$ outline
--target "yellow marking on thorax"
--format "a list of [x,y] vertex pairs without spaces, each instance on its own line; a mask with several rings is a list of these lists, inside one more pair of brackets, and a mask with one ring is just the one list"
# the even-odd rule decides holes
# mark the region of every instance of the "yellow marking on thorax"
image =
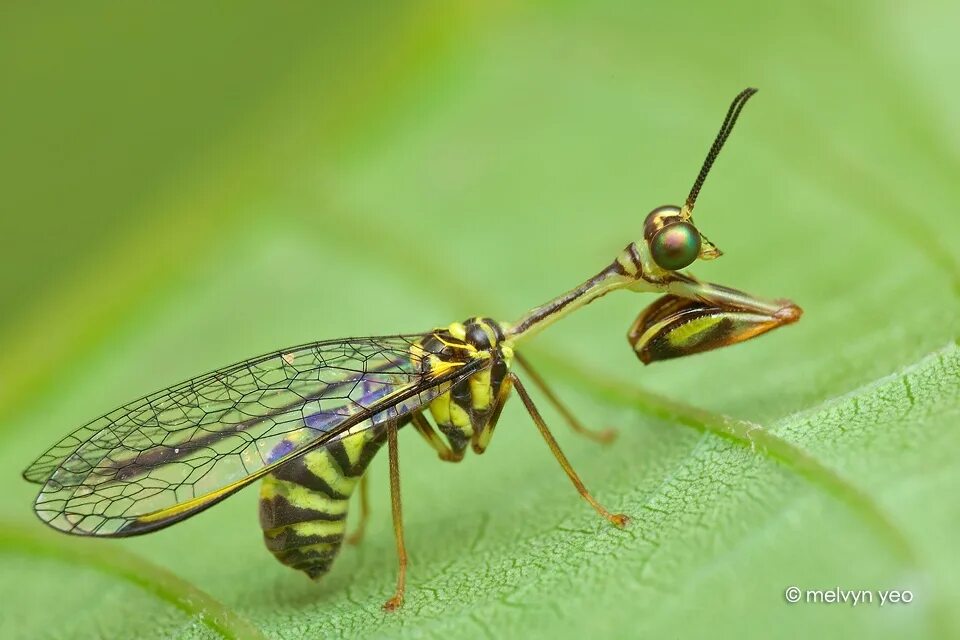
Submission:
[[479,322],[479,325],[487,337],[488,343],[491,345],[497,345],[497,337],[495,328],[487,321]]
[[447,329],[448,331],[453,337],[462,342],[466,340],[465,325],[460,322],[454,322],[449,325]]
[[431,355],[429,358],[430,377],[437,378],[442,376],[451,371],[462,367],[465,364],[461,362],[447,362],[435,355]]

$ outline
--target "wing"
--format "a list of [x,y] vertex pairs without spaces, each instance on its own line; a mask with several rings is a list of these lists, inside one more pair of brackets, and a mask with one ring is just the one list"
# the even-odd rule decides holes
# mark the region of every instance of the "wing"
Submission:
[[301,453],[406,414],[426,404],[484,364],[481,359],[452,359],[448,349],[442,360],[447,367],[429,366],[425,360],[440,361],[420,346],[421,334],[319,342],[271,353],[206,374],[137,400],[81,427],[48,450],[22,474],[27,480],[44,484],[34,507],[40,518],[53,527],[77,535],[127,536],[162,528],[211,506]]

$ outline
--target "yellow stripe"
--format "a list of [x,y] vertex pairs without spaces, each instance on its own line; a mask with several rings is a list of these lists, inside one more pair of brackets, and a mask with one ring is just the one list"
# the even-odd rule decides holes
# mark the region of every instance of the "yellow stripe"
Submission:
[[307,453],[303,458],[307,470],[324,481],[336,492],[343,495],[350,495],[359,478],[343,476],[333,458],[324,449]]
[[490,405],[492,401],[492,390],[490,382],[491,372],[488,367],[473,375],[469,379],[469,384],[471,392],[473,410],[485,411]]
[[637,345],[645,345],[653,339],[657,335],[662,332],[665,326],[674,320],[671,318],[667,318],[667,319],[659,321],[649,326],[635,343],[634,345],[635,349]]
[[433,400],[430,404],[430,411],[436,423],[446,425],[451,424],[450,409],[451,402],[450,393],[446,392]]
[[286,529],[291,530],[301,537],[318,536],[329,536],[342,535],[346,527],[345,521],[327,521],[318,520],[314,521],[298,523],[287,525]]
[[228,494],[237,488],[243,486],[249,482],[250,477],[247,477],[226,486],[203,496],[163,509],[134,518],[136,522],[150,523],[159,521],[176,516],[200,507],[217,499],[225,494]]
[[692,343],[700,341],[702,336],[713,329],[726,319],[724,317],[704,316],[705,317],[695,318],[671,330],[667,335],[668,343],[679,350]]
[[451,335],[458,340],[464,341],[466,336],[465,331],[465,327],[463,323],[458,322],[454,322],[448,326],[448,330]]
[[338,543],[321,542],[314,544],[301,546],[296,549],[303,554],[307,554],[314,551],[323,554],[335,553],[338,549]]
[[496,331],[494,327],[489,322],[478,319],[477,318],[477,322],[486,335],[488,339],[489,344],[493,346],[497,345],[497,340]]
[[342,439],[344,449],[352,467],[356,465],[360,458],[361,453],[365,444],[371,439],[369,431],[365,431]]
[[346,514],[349,503],[348,499],[332,499],[318,492],[313,491],[296,483],[269,476],[261,484],[260,498],[268,500],[278,496],[285,498],[293,506],[334,515]]
[[459,428],[468,436],[472,433],[472,424],[469,413],[453,401],[449,405],[451,424]]
[[[441,359],[435,355],[431,355],[428,360],[430,370],[429,377],[433,379],[439,378],[455,370],[463,367],[467,363],[461,362],[448,362]],[[456,346],[465,346],[460,344]]]

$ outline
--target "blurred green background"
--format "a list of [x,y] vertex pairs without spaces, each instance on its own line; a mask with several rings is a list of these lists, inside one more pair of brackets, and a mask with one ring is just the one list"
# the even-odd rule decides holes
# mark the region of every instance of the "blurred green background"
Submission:
[[[0,10],[0,238],[0,425],[4,487],[0,528],[0,637],[506,637],[535,636],[958,637],[960,556],[953,533],[960,524],[960,354],[958,350],[960,109],[956,2],[863,2],[842,3],[380,3],[367,6],[215,3],[4,5]],[[18,475],[47,445],[86,420],[151,391],[240,358],[312,339],[423,330],[477,313],[509,320],[592,274],[637,236],[649,208],[683,199],[731,97],[746,85],[760,87],[699,199],[697,223],[727,254],[695,273],[766,297],[792,297],[807,311],[801,324],[737,348],[642,368],[623,340],[633,316],[652,299],[618,293],[538,336],[528,353],[587,422],[622,430],[616,446],[604,449],[566,433],[555,412],[546,412],[570,458],[600,500],[635,517],[627,531],[610,530],[577,498],[519,406],[509,406],[490,452],[444,466],[412,433],[401,433],[405,515],[411,563],[407,607],[393,616],[379,611],[396,577],[384,458],[373,464],[375,521],[362,548],[345,550],[329,577],[315,585],[276,562],[261,544],[254,489],[163,533],[125,541],[80,541],[46,531],[30,512],[35,489]],[[782,593],[790,584],[805,589],[910,589],[910,605],[787,604]]]

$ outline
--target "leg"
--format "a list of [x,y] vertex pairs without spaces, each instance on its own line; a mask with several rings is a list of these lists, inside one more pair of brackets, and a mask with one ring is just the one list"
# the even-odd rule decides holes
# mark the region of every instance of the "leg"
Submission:
[[516,389],[531,417],[540,431],[547,444],[565,472],[581,496],[602,516],[618,527],[624,527],[630,519],[625,514],[612,514],[592,497],[572,467],[542,418],[528,393],[515,373],[509,373],[508,378]]
[[509,375],[503,382],[497,396],[494,410],[487,423],[480,431],[474,434],[471,444],[473,451],[478,454],[484,453],[489,444],[503,408],[512,390],[512,380]]
[[437,452],[441,460],[452,462],[460,462],[463,458],[463,453],[455,453],[436,431],[423,413],[418,412],[411,415],[414,427]]
[[389,467],[392,513],[398,558],[398,575],[395,593],[382,607],[387,611],[392,611],[397,609],[402,605],[404,596],[407,559],[403,536],[402,513],[398,457],[397,434],[397,425],[395,421],[390,421],[387,426]]
[[360,543],[364,535],[369,516],[368,481],[369,469],[361,478],[359,482],[360,516],[360,520],[354,532],[346,538],[347,544],[356,545]]
[[546,384],[545,380],[534,370],[527,360],[518,353],[514,353],[514,358],[522,368],[566,420],[572,430],[579,434],[601,443],[610,443],[616,438],[616,430],[610,428],[599,430],[589,429],[579,422]]

